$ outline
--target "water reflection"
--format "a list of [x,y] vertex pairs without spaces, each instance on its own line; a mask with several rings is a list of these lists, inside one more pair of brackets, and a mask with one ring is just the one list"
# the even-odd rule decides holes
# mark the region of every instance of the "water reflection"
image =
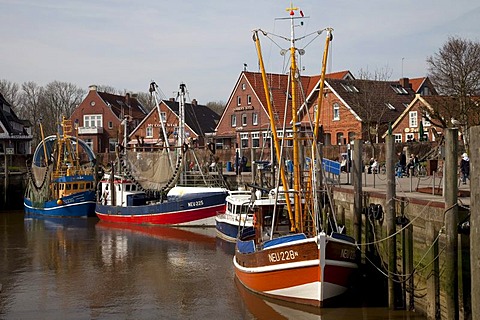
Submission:
[[0,319],[206,319],[371,319],[425,319],[417,315],[403,312],[396,313],[377,308],[348,308],[322,309],[294,306],[264,299],[236,284],[232,262],[234,244],[215,238],[215,228],[170,228],[154,226],[134,226],[99,222],[96,218],[78,219],[52,219],[44,217],[24,217],[23,212],[0,213],[0,285]]

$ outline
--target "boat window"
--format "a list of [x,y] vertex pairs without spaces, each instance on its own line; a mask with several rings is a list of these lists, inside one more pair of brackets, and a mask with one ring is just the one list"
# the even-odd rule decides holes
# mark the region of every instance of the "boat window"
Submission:
[[136,191],[137,190],[136,185],[132,185],[131,189],[132,191]]
[[64,184],[60,184],[60,186],[59,184],[60,190],[64,190],[65,189]]
[[127,184],[125,186],[125,191],[130,191],[131,187],[131,185]]
[[70,184],[66,184],[66,190],[71,190],[72,189],[72,185]]
[[109,190],[109,185],[107,185],[109,184],[105,185],[105,190]]
[[74,190],[78,190],[78,185],[79,184],[75,183],[72,185],[73,189]]
[[88,189],[92,188],[92,183],[91,182],[87,182],[86,187]]
[[81,189],[81,190],[85,189],[85,184],[84,183],[80,183],[79,185],[79,189]]
[[118,191],[121,191],[121,185],[118,185]]
[[228,203],[228,211],[232,213],[234,213],[234,206],[230,203]]

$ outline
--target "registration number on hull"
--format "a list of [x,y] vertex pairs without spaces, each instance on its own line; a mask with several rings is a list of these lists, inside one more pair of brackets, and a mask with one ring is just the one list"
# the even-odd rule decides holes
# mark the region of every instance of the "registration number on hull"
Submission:
[[298,252],[293,250],[284,250],[286,251],[274,252],[268,254],[269,260],[270,263],[285,261],[290,261],[295,260],[298,256]]

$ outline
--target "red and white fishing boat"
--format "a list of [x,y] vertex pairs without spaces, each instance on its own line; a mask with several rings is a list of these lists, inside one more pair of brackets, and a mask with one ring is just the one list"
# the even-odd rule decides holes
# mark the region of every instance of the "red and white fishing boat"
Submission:
[[[156,167],[144,181],[140,181],[134,177],[134,169],[126,159],[126,155],[110,168],[110,172],[105,174],[100,183],[98,200],[95,211],[99,219],[103,221],[136,224],[174,225],[179,226],[215,226],[215,217],[217,213],[225,211],[225,200],[228,191],[224,186],[214,185],[201,172],[191,173],[199,175],[194,179],[186,173],[185,159],[188,152],[193,152],[185,142],[184,125],[185,85],[181,84],[179,94],[180,100],[178,134],[177,147],[170,146],[166,133],[163,140],[166,145],[159,151],[131,152],[134,158],[138,160],[138,166],[143,166],[149,168]],[[162,128],[166,128],[159,110],[159,118]],[[119,166],[124,172],[116,174],[114,169]],[[146,185],[156,185],[156,189],[146,189]],[[151,92],[155,90],[156,86],[152,81]],[[160,101],[156,100],[158,107]]]
[[[295,21],[304,17],[295,15],[298,8],[291,7],[287,9],[291,26],[290,49],[282,52],[290,52],[290,94],[285,95],[291,98],[287,105],[291,109],[292,151],[293,173],[292,186],[274,194],[278,199],[273,207],[270,202],[263,206],[258,201],[252,205],[254,218],[254,235],[238,236],[233,262],[237,278],[245,287],[259,294],[278,299],[306,305],[323,306],[329,301],[347,291],[350,279],[358,267],[356,245],[352,238],[340,232],[333,215],[322,219],[322,212],[331,202],[322,200],[320,196],[328,193],[319,189],[327,187],[320,182],[321,172],[319,147],[318,116],[319,110],[312,112],[315,119],[310,126],[313,132],[309,134],[301,133],[299,127],[300,88],[298,82],[300,71],[296,66],[297,54],[305,52],[295,47]],[[285,174],[283,145],[278,137],[274,113],[270,100],[266,98],[276,155],[280,168],[276,190],[289,185],[288,180]],[[255,30],[254,35],[266,96],[269,97],[269,88],[261,53],[259,34],[269,35],[266,31]],[[323,92],[328,46],[332,38],[332,29],[326,28],[327,36],[319,92]],[[288,228],[279,229],[286,216],[289,222]],[[317,106],[322,106],[321,101],[323,94],[319,94]],[[309,162],[301,160],[309,158]]]

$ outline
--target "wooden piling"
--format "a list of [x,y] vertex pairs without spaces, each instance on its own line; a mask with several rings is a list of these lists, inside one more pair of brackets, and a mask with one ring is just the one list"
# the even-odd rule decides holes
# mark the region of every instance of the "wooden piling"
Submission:
[[[471,189],[470,198],[470,210],[471,214],[470,219],[470,254],[471,276],[471,312],[473,320],[480,320],[480,314],[480,245],[478,240],[480,239],[480,188],[477,188],[480,184],[480,140],[474,139],[470,139],[470,186],[478,186]],[[476,126],[471,128],[470,129],[470,137],[478,137],[480,134],[480,126]]]
[[396,230],[395,196],[396,193],[394,161],[395,157],[394,146],[394,136],[390,134],[386,136],[386,172],[387,178],[386,201],[386,222],[388,242],[388,269],[389,273],[388,284],[388,303],[390,309],[395,309],[395,283],[393,278],[393,274],[396,274],[396,238],[394,235]]
[[440,298],[439,261],[438,257],[439,251],[439,247],[437,239],[438,231],[433,221],[427,217],[425,224],[425,229],[426,233],[425,242],[425,247],[431,247],[426,260],[432,262],[429,266],[429,272],[426,280],[427,284],[427,301],[426,305],[427,319],[431,320],[441,319]]
[[363,205],[362,200],[362,151],[363,140],[355,140],[353,151],[353,176],[354,198],[354,237],[358,244],[362,242],[362,236],[361,232],[362,226],[362,209]]
[[447,319],[455,320],[459,319],[458,288],[458,208],[457,204],[458,198],[458,176],[457,172],[458,168],[458,128],[450,128],[445,130],[445,173],[444,183],[445,217],[446,240],[445,263],[445,274],[444,289],[446,293],[446,305]]

